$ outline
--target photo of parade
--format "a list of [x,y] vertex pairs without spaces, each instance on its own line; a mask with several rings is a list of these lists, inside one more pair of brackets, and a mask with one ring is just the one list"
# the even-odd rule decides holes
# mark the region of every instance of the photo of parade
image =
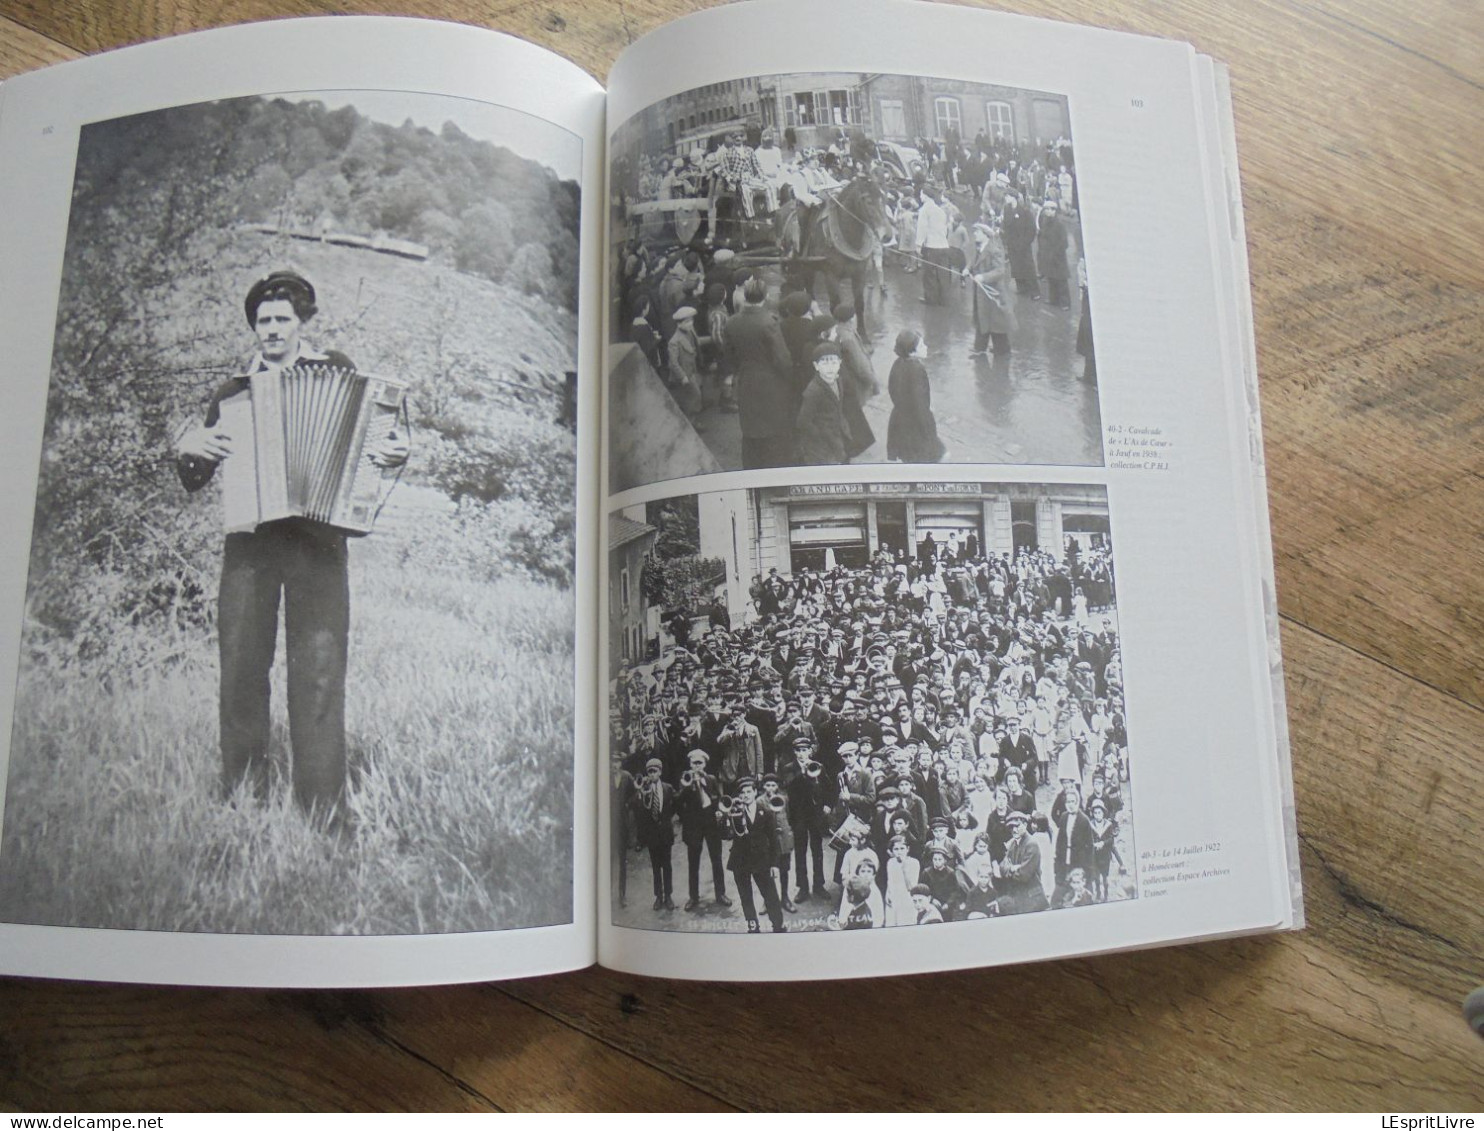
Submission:
[[610,229],[609,490],[724,470],[848,463],[989,463],[1102,465],[1101,422],[1077,174],[1067,96],[990,84],[892,74],[808,73],[736,79],[686,91],[652,105],[618,126],[610,140]]
[[667,498],[609,514],[610,818],[611,913],[614,925],[647,930],[742,933],[860,929],[964,921],[1135,899],[1132,792],[1107,493],[1098,485],[931,482],[870,482],[744,488]]

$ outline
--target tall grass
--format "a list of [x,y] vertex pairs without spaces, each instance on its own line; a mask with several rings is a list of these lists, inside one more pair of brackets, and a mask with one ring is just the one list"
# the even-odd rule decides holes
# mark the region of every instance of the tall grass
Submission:
[[311,934],[383,934],[491,930],[571,921],[574,607],[570,591],[525,579],[475,580],[450,570],[399,567],[397,554],[372,538],[351,547],[352,630],[347,710],[354,820],[343,835],[317,830],[293,805],[287,785],[288,746],[281,643],[274,678],[274,754],[281,767],[270,801],[222,801],[218,791],[216,651],[210,635],[158,638],[121,624],[107,656],[81,666],[53,663],[44,649],[28,648],[22,668],[0,851],[0,919],[16,922],[173,931]]

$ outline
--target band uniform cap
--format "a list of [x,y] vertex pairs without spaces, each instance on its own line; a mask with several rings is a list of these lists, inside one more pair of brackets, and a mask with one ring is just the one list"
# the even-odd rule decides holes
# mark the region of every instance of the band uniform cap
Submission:
[[695,307],[686,305],[676,309],[673,315],[674,320],[678,323],[682,321],[694,319],[698,313]]
[[837,752],[843,757],[852,754],[859,754],[859,743],[853,742],[846,742],[839,745]]
[[771,772],[763,774],[760,780],[763,785],[770,783],[777,785],[779,784],[779,780],[776,774]]
[[[257,309],[269,291],[279,289],[295,292],[307,307],[311,315],[316,312],[316,293],[312,284],[296,271],[280,270],[272,272],[253,283],[248,292],[244,304],[244,309],[249,327],[254,328]],[[296,310],[299,304],[295,302]]]
[[1021,810],[1012,809],[1007,811],[1002,819],[1005,823],[1010,824],[1018,822],[1029,822],[1029,816]]
[[646,770],[653,769],[663,769],[663,761],[659,758],[651,758],[646,760],[645,767]]
[[811,749],[814,745],[813,741],[806,736],[801,735],[794,738],[792,745],[795,750],[802,749]]
[[951,830],[953,826],[951,821],[947,818],[942,816],[938,816],[931,819],[929,823],[929,828],[942,828],[946,830]]
[[693,749],[687,755],[687,759],[688,763],[694,763],[699,759],[702,765],[709,763],[710,755],[705,751],[701,749]]
[[757,785],[757,780],[751,775],[744,775],[736,780],[736,787],[739,791],[745,787],[750,786],[756,789]]

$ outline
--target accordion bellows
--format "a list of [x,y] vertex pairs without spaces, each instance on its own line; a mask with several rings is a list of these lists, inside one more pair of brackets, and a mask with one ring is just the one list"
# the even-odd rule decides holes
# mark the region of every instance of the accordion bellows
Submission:
[[369,454],[392,433],[401,412],[407,387],[400,381],[321,364],[309,364],[251,375],[247,389],[219,403],[221,426],[233,439],[233,453],[222,466],[223,515],[226,533],[253,531],[261,523],[294,516],[317,520],[358,535],[370,533],[380,504],[384,473],[370,461]]

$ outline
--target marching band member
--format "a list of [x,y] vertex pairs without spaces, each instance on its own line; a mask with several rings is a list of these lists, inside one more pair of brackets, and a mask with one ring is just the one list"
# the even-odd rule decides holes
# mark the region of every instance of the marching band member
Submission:
[[688,769],[681,776],[675,807],[681,826],[682,839],[687,848],[688,880],[688,899],[684,909],[689,912],[698,909],[701,854],[703,846],[709,855],[712,871],[714,903],[722,907],[731,907],[731,901],[727,897],[722,859],[721,832],[718,822],[718,803],[721,796],[719,779],[705,771],[710,759],[704,750],[692,749],[687,756]]
[[833,810],[823,779],[823,766],[816,758],[814,745],[802,735],[793,744],[794,761],[785,768],[784,778],[788,804],[788,817],[794,833],[795,873],[798,889],[794,897],[796,902],[805,902],[810,896],[808,861],[813,858],[813,895],[823,898],[827,895],[823,871],[823,844]]
[[774,933],[785,933],[782,905],[771,873],[776,857],[777,831],[773,810],[759,802],[756,779],[749,775],[737,780],[737,793],[730,811],[721,817],[723,838],[733,841],[727,863],[738,889],[749,933],[760,933],[753,888],[754,884],[763,897],[764,907]]
[[644,776],[638,785],[634,802],[635,823],[640,844],[648,849],[652,866],[655,910],[674,910],[673,895],[672,853],[674,841],[673,819],[675,811],[674,789],[662,780],[663,762],[659,757],[651,757],[645,764]]

